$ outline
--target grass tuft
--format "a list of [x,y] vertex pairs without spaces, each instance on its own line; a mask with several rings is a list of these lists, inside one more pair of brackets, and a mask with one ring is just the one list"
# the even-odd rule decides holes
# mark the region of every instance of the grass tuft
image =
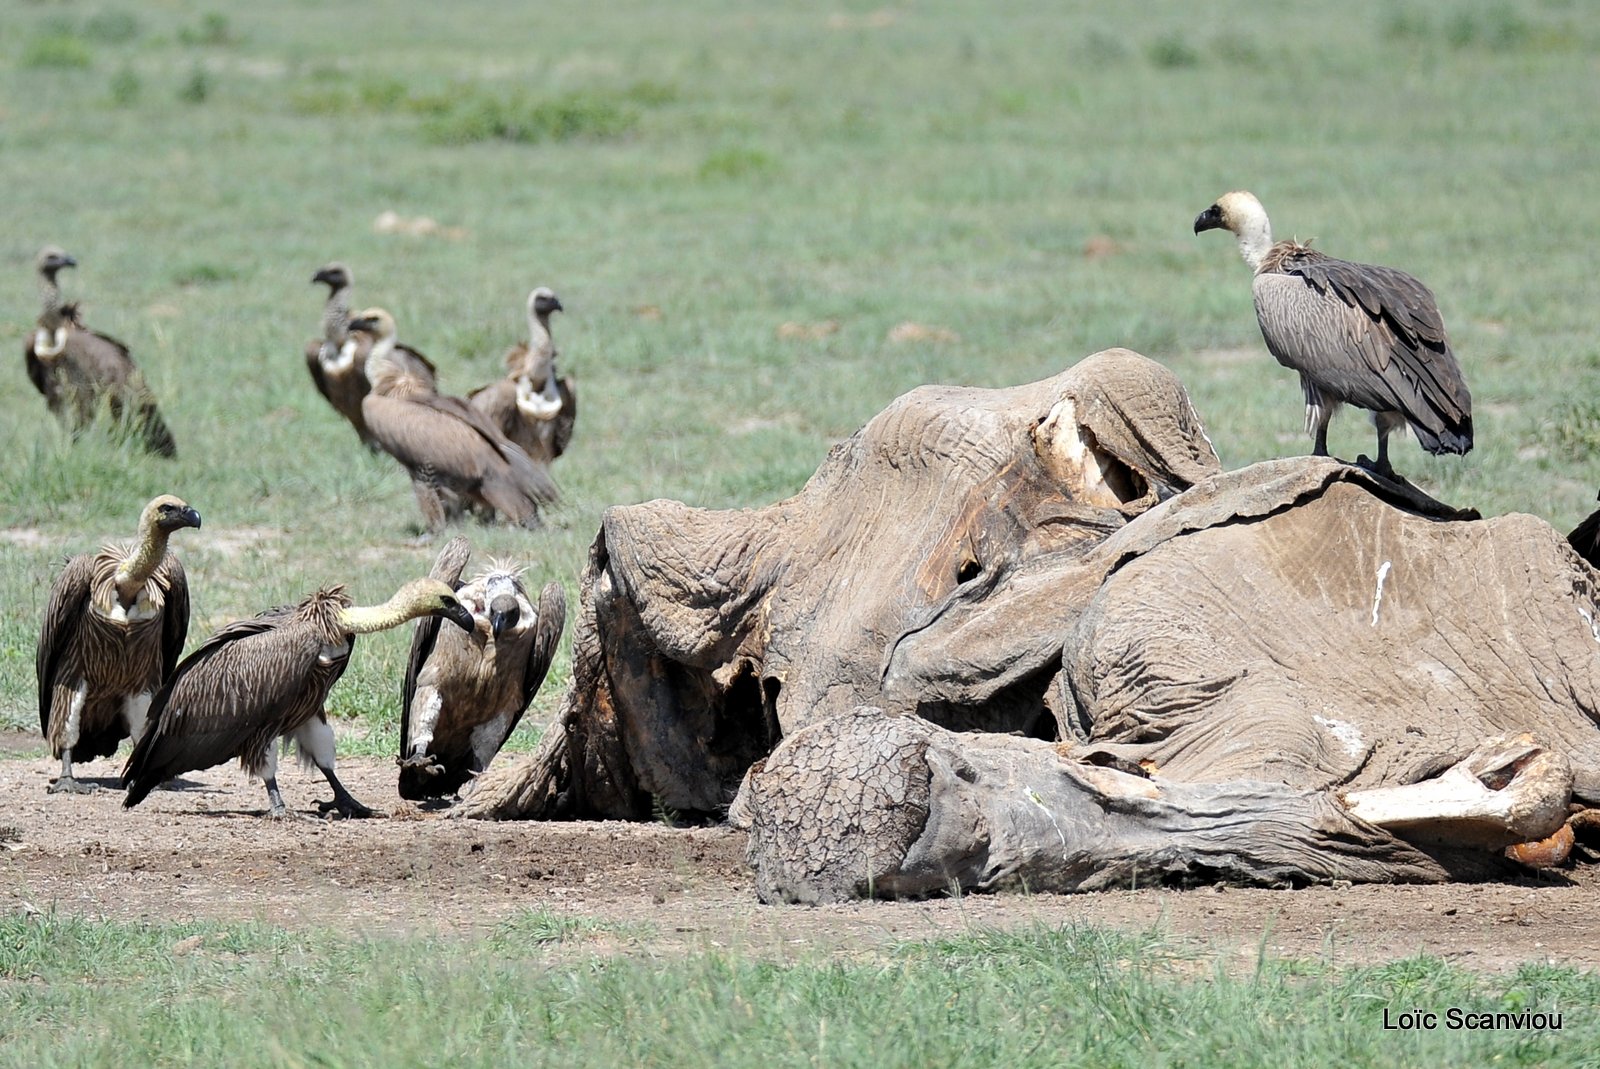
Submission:
[[83,40],[69,33],[57,33],[34,38],[26,45],[21,58],[22,67],[36,69],[82,69],[92,67],[93,57],[90,48]]
[[494,140],[520,143],[616,138],[635,129],[640,113],[616,95],[598,92],[571,92],[554,96],[541,96],[520,92],[501,95],[477,86],[437,99],[416,101],[417,109],[434,113],[423,122],[422,134],[431,144],[460,145]]
[[778,170],[778,163],[772,156],[762,150],[739,146],[731,146],[712,151],[701,163],[698,172],[700,179],[710,181],[733,180],[766,176]]

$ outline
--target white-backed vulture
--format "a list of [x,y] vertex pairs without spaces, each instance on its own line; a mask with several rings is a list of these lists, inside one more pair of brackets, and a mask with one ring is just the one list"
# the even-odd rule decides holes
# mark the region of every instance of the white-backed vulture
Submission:
[[25,346],[25,365],[30,381],[46,399],[47,407],[74,436],[92,421],[103,404],[114,420],[137,433],[146,451],[168,458],[176,456],[175,442],[150,391],[124,343],[85,327],[77,304],[63,302],[56,274],[63,268],[75,267],[78,261],[56,246],[45,246],[36,259],[42,308]]
[[469,630],[474,622],[445,583],[421,578],[404,585],[384,605],[354,608],[342,585],[318,590],[296,606],[281,607],[222,628],[180,663],[153,700],[150,721],[127,763],[125,808],[136,806],[159,784],[186,772],[205,769],[237,757],[245,771],[266,781],[270,818],[288,815],[276,782],[276,739],[293,739],[303,760],[318,767],[334,791],[334,800],[319,807],[351,817],[370,816],[371,811],[353,798],[334,774],[334,736],[323,709],[328,693],[345,670],[357,635],[392,628],[426,615],[441,616]]
[[312,278],[312,284],[327,284],[329,292],[323,311],[323,336],[306,344],[305,357],[308,371],[317,389],[336,411],[350,423],[364,444],[374,449],[361,415],[360,405],[369,388],[362,361],[356,358],[356,345],[349,332],[350,309],[348,292],[352,282],[349,271],[342,263],[332,262],[321,268]]
[[515,346],[505,354],[506,376],[469,393],[469,401],[488,416],[509,439],[523,448],[535,461],[548,465],[565,452],[574,428],[577,411],[575,389],[569,377],[558,375],[556,351],[550,329],[550,315],[564,309],[555,292],[542,286],[531,291],[527,303],[529,341]]
[[369,309],[351,323],[352,331],[367,331],[375,339],[366,362],[372,389],[363,402],[363,415],[372,439],[406,468],[430,534],[441,530],[447,518],[445,493],[458,495],[463,501],[497,510],[513,522],[531,528],[539,526],[538,505],[555,500],[559,494],[549,476],[476,409],[460,398],[439,394],[433,381],[412,372],[395,354],[395,325],[392,316],[382,309]]
[[1314,455],[1327,456],[1327,425],[1341,403],[1371,410],[1379,441],[1375,471],[1393,476],[1386,447],[1389,434],[1410,424],[1422,447],[1431,454],[1464,454],[1472,448],[1471,399],[1432,292],[1415,277],[1394,269],[1335,259],[1295,241],[1273,243],[1268,216],[1257,198],[1246,191],[1229,192],[1195,219],[1194,232],[1224,227],[1236,235],[1241,255],[1255,271],[1253,290],[1258,322],[1269,350],[1279,363],[1300,373],[1307,406],[1307,429],[1315,435]]
[[150,501],[141,512],[136,542],[106,545],[97,553],[71,557],[51,588],[35,656],[41,731],[61,764],[61,774],[48,791],[83,793],[94,789],[73,778],[73,762],[112,756],[122,738],[139,739],[152,698],[177,662],[187,635],[190,602],[185,573],[177,557],[167,551],[168,536],[177,529],[201,526],[201,516],[180,499],[166,494]]
[[565,622],[565,595],[559,583],[545,584],[536,607],[530,600],[518,569],[494,562],[463,585],[461,577],[471,551],[466,539],[457,535],[442,549],[429,575],[452,586],[462,606],[471,613],[475,624],[471,633],[443,627],[433,618],[416,623],[403,693],[398,791],[408,801],[451,796],[486,767],[517,725],[548,672]]

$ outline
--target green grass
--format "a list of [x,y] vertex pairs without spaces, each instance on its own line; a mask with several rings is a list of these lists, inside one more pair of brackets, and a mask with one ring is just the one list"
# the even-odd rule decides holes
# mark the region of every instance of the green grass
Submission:
[[[194,584],[193,643],[223,622],[337,580],[371,603],[428,566],[432,553],[404,545],[418,521],[406,480],[390,461],[369,458],[309,385],[299,352],[319,328],[315,267],[337,257],[354,267],[357,302],[390,307],[406,340],[438,359],[446,388],[462,392],[498,374],[531,286],[550,283],[564,298],[556,336],[583,402],[573,451],[555,469],[566,496],[542,533],[471,528],[481,552],[525,559],[533,582],[575,583],[603,508],[665,495],[709,507],[753,506],[794,492],[838,440],[907,388],[932,381],[998,386],[1045,377],[1100,347],[1124,344],[1168,363],[1184,378],[1227,465],[1306,451],[1297,383],[1263,352],[1245,270],[1224,237],[1191,234],[1192,217],[1228,188],[1254,188],[1285,235],[1313,236],[1331,253],[1410,269],[1436,290],[1476,398],[1479,446],[1466,459],[1423,457],[1410,442],[1397,445],[1396,464],[1439,495],[1492,512],[1533,511],[1566,529],[1590,508],[1600,476],[1587,404],[1600,390],[1592,285],[1600,203],[1579,177],[1600,171],[1600,111],[1574,103],[1600,97],[1600,8],[1569,2],[1379,2],[1339,5],[930,3],[831,10],[719,0],[676,11],[649,4],[397,3],[356,23],[336,4],[106,3],[10,6],[0,51],[0,178],[11,223],[0,239],[0,311],[17,344],[36,313],[31,257],[44,242],[61,243],[82,265],[62,277],[92,325],[127,340],[161,398],[182,454],[175,464],[147,459],[106,434],[68,443],[13,363],[0,402],[0,528],[23,529],[0,538],[0,724],[34,723],[33,643],[55,560],[128,532],[143,500],[179,492],[206,516],[201,538],[178,537]],[[331,704],[366,747],[390,748],[408,635],[364,638]],[[377,234],[372,222],[384,210],[437,219],[442,235]],[[1332,429],[1337,454],[1371,451],[1369,425],[1347,412]],[[956,342],[894,345],[886,335],[906,319],[955,332]],[[564,651],[527,724],[549,717],[568,672]],[[832,321],[840,330],[815,340],[778,337],[779,324]]]
[[[836,960],[775,961],[718,952],[694,957],[643,957],[625,929],[574,930],[559,918],[535,914],[482,938],[355,939],[328,933],[296,934],[262,926],[199,924],[148,926],[15,914],[0,920],[0,1064],[45,1068],[68,1065],[262,1066],[567,1065],[1036,1067],[1366,1065],[1591,1065],[1600,1030],[1600,977],[1564,968],[1529,965],[1510,975],[1483,976],[1425,957],[1364,969],[1262,957],[1251,968],[1171,942],[1158,932],[1120,933],[1085,925],[969,935]],[[1478,1012],[1561,1013],[1561,1032],[1384,1031],[1382,1014],[1453,1007]],[[598,938],[613,945],[608,954],[590,948]]]

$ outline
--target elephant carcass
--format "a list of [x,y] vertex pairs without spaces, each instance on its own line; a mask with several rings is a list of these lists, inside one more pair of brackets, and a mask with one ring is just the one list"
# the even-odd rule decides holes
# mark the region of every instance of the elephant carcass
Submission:
[[[607,510],[580,583],[572,680],[555,723],[537,754],[520,764],[489,771],[461,811],[470,816],[647,818],[654,803],[676,810],[722,811],[747,770],[788,732],[863,703],[878,703],[887,649],[953,596],[981,600],[1016,563],[1041,554],[1077,560],[1139,513],[1221,469],[1187,394],[1169,370],[1127,349],[1096,353],[1048,380],[1006,389],[924,386],[899,398],[831,454],[797,496],[760,510],[711,511],[663,500]],[[921,709],[949,727],[1055,733],[1043,699],[1061,659],[1059,627],[1013,628],[1009,637],[1028,647],[1010,658],[982,706]]]

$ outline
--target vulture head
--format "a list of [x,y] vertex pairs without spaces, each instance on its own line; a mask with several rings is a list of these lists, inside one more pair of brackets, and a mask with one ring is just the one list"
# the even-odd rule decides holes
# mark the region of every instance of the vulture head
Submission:
[[349,328],[352,332],[359,331],[370,334],[376,341],[392,340],[397,333],[396,323],[392,315],[383,308],[370,308],[361,312],[350,320]]
[[1264,208],[1254,195],[1246,191],[1233,191],[1224,195],[1194,220],[1194,232],[1198,234],[1210,229],[1226,229],[1238,237],[1241,254],[1252,267],[1258,267],[1272,243],[1269,220]]
[[499,594],[491,599],[489,606],[489,618],[492,635],[497,639],[505,632],[516,627],[520,619],[520,604],[514,594]]
[[36,258],[36,268],[39,273],[53,281],[57,272],[63,268],[78,266],[74,258],[59,247],[52,245],[48,245],[41,249]]
[[550,314],[564,310],[558,296],[548,287],[540,286],[530,292],[527,302],[528,314],[532,317],[542,319],[547,318]]
[[348,269],[342,263],[332,262],[322,267],[312,278],[312,284],[322,283],[328,286],[331,294],[347,288],[353,283]]
[[146,531],[158,530],[167,533],[186,527],[200,528],[202,524],[200,513],[179,498],[172,495],[161,495],[150,501],[141,514],[140,529]]

